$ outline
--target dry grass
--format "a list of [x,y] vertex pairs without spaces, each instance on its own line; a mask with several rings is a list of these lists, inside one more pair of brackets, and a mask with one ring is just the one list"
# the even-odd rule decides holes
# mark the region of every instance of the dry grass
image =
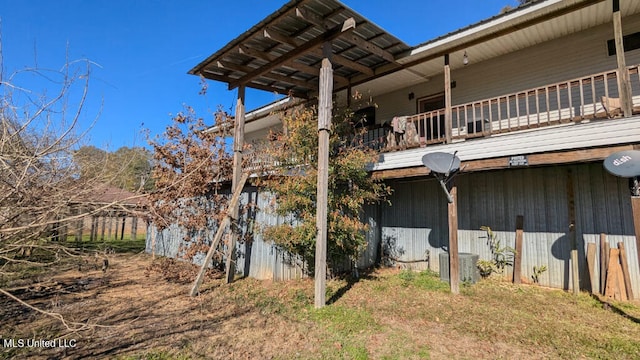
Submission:
[[0,297],[0,336],[4,338],[75,339],[78,346],[66,349],[0,348],[0,358],[83,358],[160,359],[188,358],[241,359],[511,359],[573,359],[578,358],[631,359],[640,357],[640,309],[634,304],[604,304],[585,293],[575,297],[564,292],[532,286],[517,286],[494,280],[487,280],[463,289],[462,294],[453,296],[434,274],[402,272],[391,269],[377,270],[356,282],[344,280],[328,282],[328,295],[330,305],[320,310],[313,309],[313,282],[309,280],[275,282],[241,279],[230,285],[223,285],[213,272],[204,285],[200,296],[193,298],[186,296],[195,267],[184,263],[160,260],[153,264],[147,255],[111,254],[111,265],[105,276],[98,270],[78,271],[74,267],[46,278],[41,273],[36,280],[48,283],[47,287],[26,287],[13,293],[47,310],[59,312],[72,321],[115,326],[73,333],[63,330],[59,323]]

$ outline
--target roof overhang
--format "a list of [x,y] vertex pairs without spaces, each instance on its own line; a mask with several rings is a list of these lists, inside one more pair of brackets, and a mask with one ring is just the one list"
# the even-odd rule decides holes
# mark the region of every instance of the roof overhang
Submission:
[[[443,56],[449,53],[451,69],[463,68],[463,54],[467,51],[472,64],[487,60],[613,21],[611,2],[606,0],[540,0],[482,21],[411,48],[337,0],[293,0],[288,3],[192,69],[189,73],[228,83],[230,89],[240,85],[301,98],[311,98],[317,93],[320,62],[323,56],[322,45],[330,40],[334,67],[334,91],[339,92],[349,88],[374,96],[425,82],[443,72]],[[640,1],[621,1],[620,8],[623,17],[640,13]]]
[[[471,65],[546,42],[604,24],[612,22],[612,10],[611,1],[603,0],[541,0],[512,10],[450,33],[416,46],[397,60],[402,67],[379,67],[376,79],[352,78],[351,83],[357,89],[373,96],[422,83],[443,72],[444,56],[449,53],[451,69],[464,68],[463,59],[464,52],[468,54]],[[622,17],[640,13],[640,1],[623,1],[619,4]]]
[[374,77],[377,69],[383,67],[400,68],[397,57],[408,52],[410,47],[337,0],[292,0],[189,71],[189,73],[229,84],[229,89],[242,86],[303,98],[313,97],[318,90],[320,62],[330,52],[333,65],[333,75],[337,88],[349,86],[350,80],[355,77],[366,79]]

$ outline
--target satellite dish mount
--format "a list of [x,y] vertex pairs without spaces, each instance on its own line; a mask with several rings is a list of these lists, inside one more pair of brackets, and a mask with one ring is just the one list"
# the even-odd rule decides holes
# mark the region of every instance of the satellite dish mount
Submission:
[[456,156],[457,151],[452,154],[443,152],[436,152],[427,154],[422,157],[422,161],[424,165],[431,170],[431,174],[438,180],[446,196],[449,203],[453,203],[454,201],[449,191],[448,184],[453,179],[460,169],[461,160]]
[[632,196],[640,196],[640,150],[628,150],[614,153],[605,159],[603,165],[606,170],[613,175],[625,178],[629,178],[629,184]]

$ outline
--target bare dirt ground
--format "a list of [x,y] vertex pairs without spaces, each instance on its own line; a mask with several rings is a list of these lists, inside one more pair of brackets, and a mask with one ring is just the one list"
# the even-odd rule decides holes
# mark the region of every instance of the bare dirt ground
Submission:
[[[634,317],[624,318],[607,310],[587,296],[575,300],[561,292],[499,284],[477,285],[462,295],[454,296],[442,289],[442,285],[420,282],[432,279],[403,274],[393,269],[377,270],[356,282],[334,281],[328,283],[330,305],[321,310],[313,310],[313,282],[309,279],[285,282],[275,282],[240,279],[229,285],[222,285],[218,274],[210,273],[197,297],[192,298],[187,295],[197,270],[196,266],[166,259],[152,261],[150,255],[110,254],[110,266],[106,272],[86,261],[69,265],[61,271],[44,274],[11,284],[12,294],[44,310],[63,315],[71,330],[57,320],[38,313],[0,294],[0,358],[23,359],[94,358],[145,359],[203,358],[220,359],[421,359],[473,359],[638,358],[640,326]],[[35,339],[63,339],[68,347],[11,347],[5,340]],[[77,330],[78,324],[87,324],[89,328]]]

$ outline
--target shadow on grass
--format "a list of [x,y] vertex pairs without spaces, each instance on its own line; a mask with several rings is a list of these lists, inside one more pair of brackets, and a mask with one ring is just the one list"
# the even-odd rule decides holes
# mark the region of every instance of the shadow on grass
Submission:
[[601,297],[595,294],[590,294],[591,297],[599,302],[605,310],[609,310],[622,317],[631,321],[635,323],[640,324],[640,318],[634,316],[629,314],[622,309],[601,298]]
[[374,280],[378,278],[372,275],[372,271],[368,271],[365,273],[361,273],[360,276],[356,277],[352,275],[348,275],[341,278],[347,281],[347,283],[330,296],[326,304],[329,305],[334,303],[347,293],[355,284],[364,279],[369,280]]

